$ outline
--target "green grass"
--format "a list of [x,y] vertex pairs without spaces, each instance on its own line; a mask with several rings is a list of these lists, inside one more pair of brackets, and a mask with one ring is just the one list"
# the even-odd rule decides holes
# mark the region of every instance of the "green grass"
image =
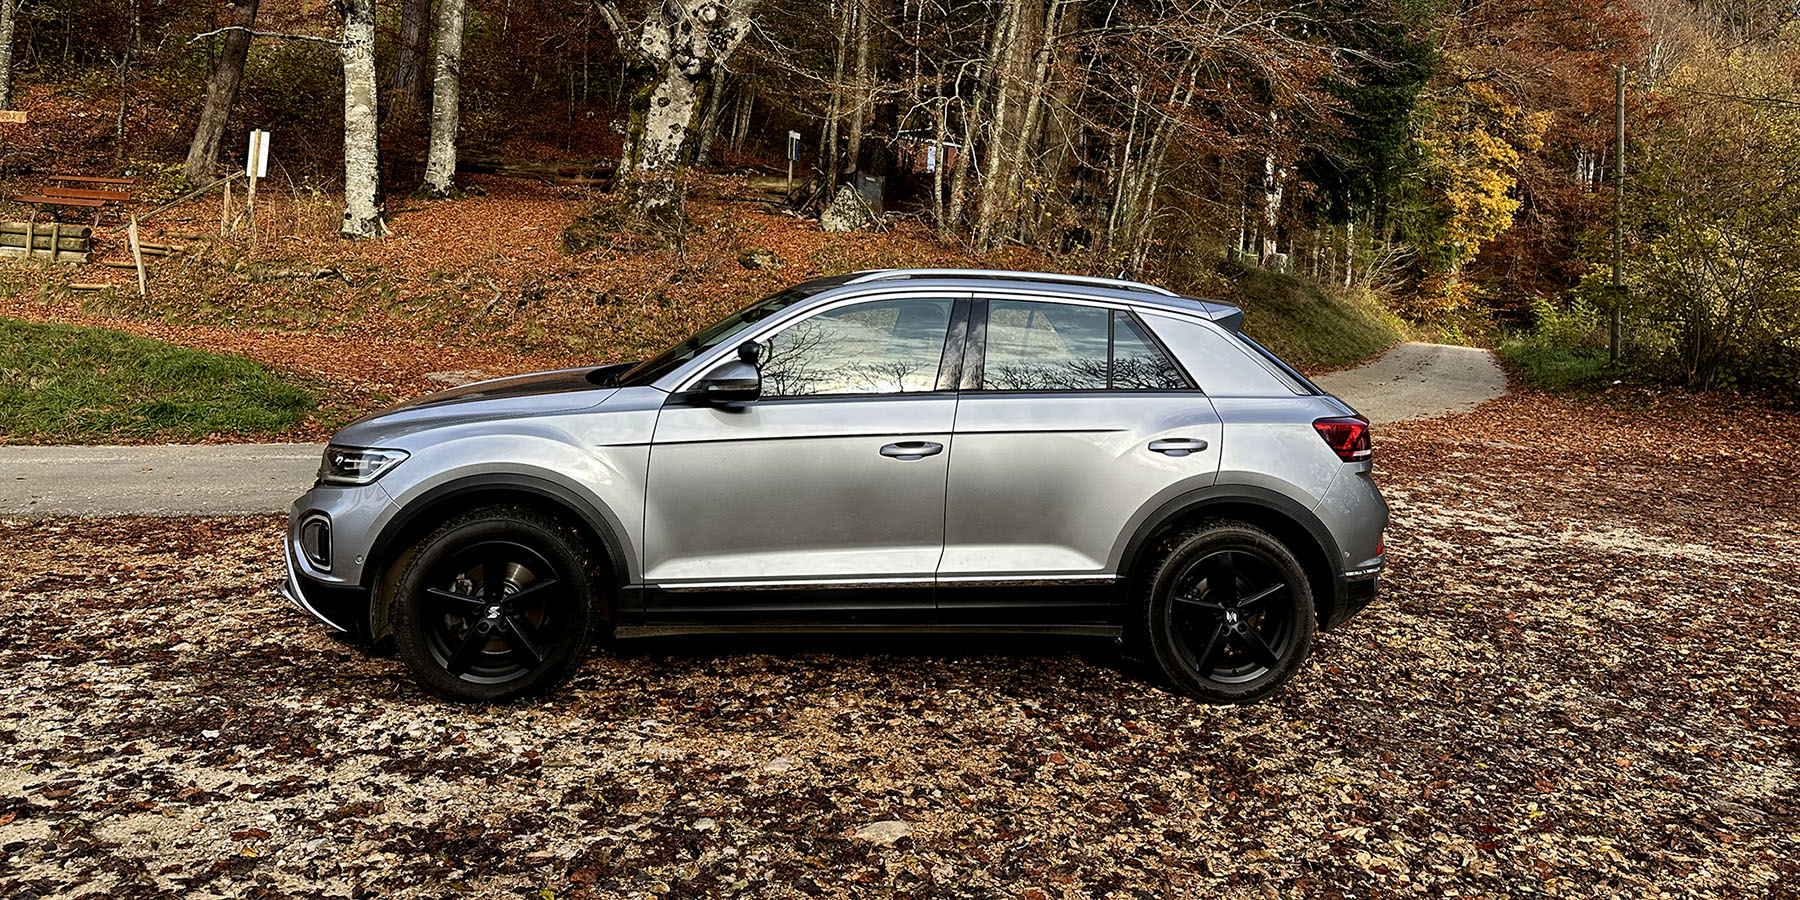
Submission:
[[1295,276],[1255,269],[1240,269],[1229,274],[1235,297],[1220,298],[1240,305],[1246,310],[1244,332],[1296,367],[1306,371],[1342,367],[1372,358],[1404,338],[1396,318],[1373,300],[1351,299]]
[[1547,390],[1562,391],[1584,387],[1597,382],[1608,369],[1607,351],[1603,348],[1559,347],[1528,339],[1514,339],[1502,342],[1499,351],[1503,359],[1528,382]]
[[315,393],[284,380],[249,358],[176,347],[113,330],[28,322],[0,317],[0,440],[23,443],[192,440],[213,436],[238,436],[278,433],[295,426],[317,407]]

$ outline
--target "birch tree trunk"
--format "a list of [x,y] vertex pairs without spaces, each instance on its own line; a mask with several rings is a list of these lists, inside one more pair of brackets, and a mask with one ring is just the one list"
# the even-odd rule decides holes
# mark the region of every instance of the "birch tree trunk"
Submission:
[[[234,0],[231,21],[233,29],[225,33],[223,52],[207,82],[199,120],[182,170],[187,181],[196,186],[206,186],[216,180],[215,171],[223,136],[241,79],[253,35],[252,31],[258,7],[258,0]],[[5,28],[0,25],[0,37],[4,37]],[[0,0],[10,6],[13,0]]]
[[375,59],[376,13],[374,0],[337,0],[337,7],[345,22],[341,50],[344,73],[345,106],[344,112],[345,213],[339,232],[347,238],[374,238],[387,233],[379,205],[379,171],[377,85]]
[[12,70],[14,54],[13,45],[17,8],[20,0],[0,0],[0,110],[9,110],[13,109],[11,92],[12,80]]
[[447,197],[456,195],[455,175],[457,166],[457,135],[460,117],[460,63],[467,0],[439,0],[429,143],[423,190],[428,196]]
[[432,0],[405,0],[402,6],[399,37],[395,66],[388,83],[388,89],[396,105],[410,114],[422,107],[426,67],[428,26],[432,17]]
[[[639,30],[634,46],[621,36],[621,48],[632,60],[639,84],[633,93],[631,115],[621,166],[623,172],[640,175],[670,173],[692,162],[697,143],[698,127],[718,67],[727,61],[750,32],[758,0],[669,0],[659,4]],[[613,3],[601,8],[610,28],[619,36],[627,28]]]

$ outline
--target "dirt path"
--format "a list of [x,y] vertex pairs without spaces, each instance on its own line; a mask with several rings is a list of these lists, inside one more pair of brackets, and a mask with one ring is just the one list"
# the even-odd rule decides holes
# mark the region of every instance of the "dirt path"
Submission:
[[1375,423],[1388,423],[1436,417],[1471,410],[1480,404],[1504,395],[1507,387],[1506,378],[1489,350],[1459,346],[1404,342],[1371,363],[1314,378],[1317,384],[1349,403]]

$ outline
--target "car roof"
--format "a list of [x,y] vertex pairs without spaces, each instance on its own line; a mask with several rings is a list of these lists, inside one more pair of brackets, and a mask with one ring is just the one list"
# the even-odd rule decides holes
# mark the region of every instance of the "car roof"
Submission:
[[1195,297],[1180,295],[1153,285],[1129,280],[1050,273],[1003,270],[941,268],[910,268],[869,270],[812,279],[795,287],[815,294],[838,293],[835,289],[874,284],[929,280],[944,287],[974,290],[1035,285],[1051,288],[1060,295],[1120,301],[1139,306],[1158,307],[1181,313],[1202,315],[1230,331],[1238,331],[1245,314],[1240,307]]

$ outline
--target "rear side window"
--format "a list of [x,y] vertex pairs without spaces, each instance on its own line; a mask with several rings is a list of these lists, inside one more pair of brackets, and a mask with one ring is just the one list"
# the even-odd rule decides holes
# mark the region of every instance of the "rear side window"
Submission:
[[1085,391],[1184,390],[1191,386],[1173,361],[1128,313],[1104,308],[1035,301],[989,300],[980,391]]
[[1306,386],[1238,340],[1215,327],[1186,319],[1145,312],[1143,321],[1175,356],[1179,363],[1199,384],[1200,389],[1214,396],[1287,397],[1312,393]]

